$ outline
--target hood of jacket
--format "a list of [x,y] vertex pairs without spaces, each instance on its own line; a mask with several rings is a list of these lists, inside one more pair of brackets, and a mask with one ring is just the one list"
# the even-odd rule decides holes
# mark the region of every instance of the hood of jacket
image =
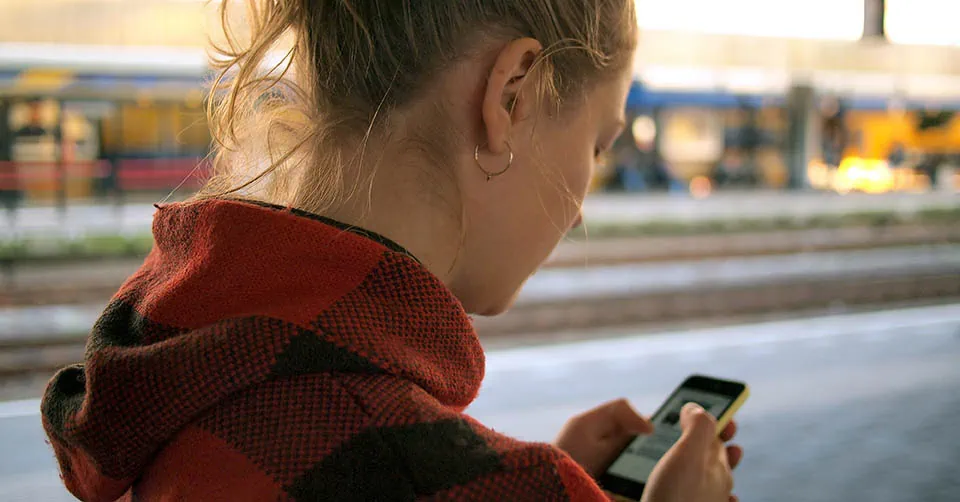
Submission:
[[65,485],[78,498],[89,501],[116,500],[128,490],[162,446],[199,415],[233,394],[272,379],[325,371],[389,373],[416,383],[445,405],[461,411],[476,397],[484,372],[484,356],[468,315],[448,289],[399,246],[380,236],[297,210],[238,201],[208,200],[159,206],[153,225],[155,246],[140,269],[121,287],[92,329],[83,362],[59,371],[48,385],[42,403],[42,421],[57,458]]

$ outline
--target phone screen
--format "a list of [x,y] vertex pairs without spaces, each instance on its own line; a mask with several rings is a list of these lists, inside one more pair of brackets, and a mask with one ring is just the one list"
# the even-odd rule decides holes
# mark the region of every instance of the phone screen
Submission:
[[689,402],[697,403],[713,416],[719,418],[732,404],[736,397],[688,387],[679,387],[652,419],[656,430],[651,435],[639,436],[632,442],[609,468],[606,473],[638,483],[645,484],[658,461],[673,445],[681,437],[680,414],[682,407]]

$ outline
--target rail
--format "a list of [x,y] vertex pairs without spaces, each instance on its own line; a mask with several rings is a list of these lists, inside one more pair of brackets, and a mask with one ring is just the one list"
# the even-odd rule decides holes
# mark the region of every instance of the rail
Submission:
[[[919,225],[894,225],[886,227],[859,227],[663,237],[612,238],[562,243],[545,264],[544,269],[578,269],[636,263],[665,263],[798,254],[894,248],[908,246],[931,246],[960,243],[960,226],[948,223]],[[53,304],[73,304],[108,298],[142,261],[141,251],[111,257],[83,256],[70,259],[47,257],[6,261],[6,270],[0,276],[0,307]]]

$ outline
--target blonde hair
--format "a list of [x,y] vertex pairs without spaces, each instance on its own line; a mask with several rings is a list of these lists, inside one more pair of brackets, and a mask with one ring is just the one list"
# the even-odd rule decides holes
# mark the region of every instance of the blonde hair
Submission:
[[[212,176],[197,197],[239,197],[252,198],[322,213],[362,186],[348,168],[362,164],[366,141],[391,135],[390,119],[396,111],[428,94],[437,75],[457,62],[471,56],[484,40],[532,37],[545,47],[534,65],[538,68],[537,97],[551,97],[558,105],[629,63],[637,37],[633,0],[316,0],[245,0],[249,33],[238,37],[231,31],[231,0],[224,0],[220,8],[226,43],[214,47],[213,63],[218,71],[208,103],[208,119],[214,139]],[[457,138],[432,120],[433,130],[424,129],[413,138],[414,147],[442,165]],[[283,58],[274,58],[278,48],[285,51]]]

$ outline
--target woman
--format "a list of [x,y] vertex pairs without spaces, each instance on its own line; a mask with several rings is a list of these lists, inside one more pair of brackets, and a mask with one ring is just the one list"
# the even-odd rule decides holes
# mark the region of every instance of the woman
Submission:
[[[495,433],[462,413],[478,393],[485,359],[466,312],[492,316],[508,308],[520,287],[570,228],[576,225],[596,155],[608,149],[620,132],[637,35],[632,0],[485,0],[481,2],[354,0],[272,0],[249,2],[252,35],[245,45],[231,39],[222,52],[223,73],[212,94],[211,121],[219,142],[213,178],[195,201],[159,206],[154,225],[155,247],[140,270],[125,283],[94,328],[83,364],[61,370],[50,383],[43,402],[43,420],[69,490],[85,501],[132,500],[606,500],[593,479],[633,435],[649,432],[652,426],[622,401],[607,404],[571,420],[554,445],[523,443]],[[742,453],[715,438],[712,418],[692,406],[683,413],[684,436],[658,467],[644,496],[651,501],[726,501],[732,498],[730,470]],[[288,70],[266,64],[273,47],[290,46]]]

